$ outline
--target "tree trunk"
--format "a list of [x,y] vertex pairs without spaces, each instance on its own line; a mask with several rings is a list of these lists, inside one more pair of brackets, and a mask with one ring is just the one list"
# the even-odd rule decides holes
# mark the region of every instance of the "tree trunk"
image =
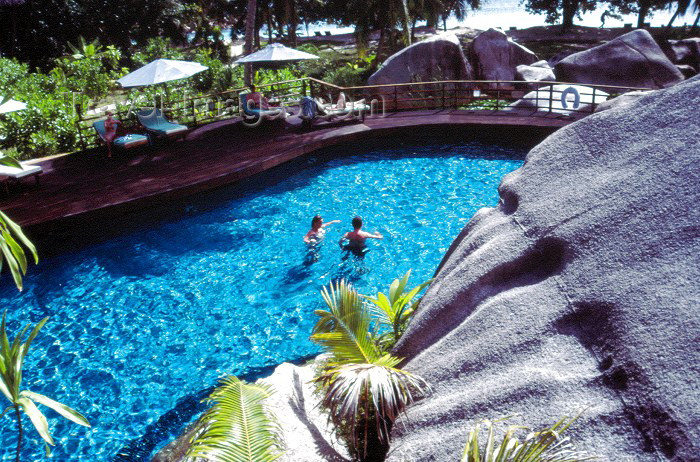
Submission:
[[696,28],[700,22],[700,11],[699,11],[694,22],[692,27],[691,28],[691,32],[695,31]]
[[[247,4],[245,36],[244,53],[247,55],[253,52],[254,35],[256,31],[256,13],[257,7],[256,0],[248,0]],[[252,83],[252,64],[245,64],[244,71],[244,81],[246,86],[250,86]]]
[[671,18],[667,26],[668,29],[672,28],[672,25],[679,13],[679,11],[680,7],[678,7]]
[[298,24],[298,18],[296,8],[296,4],[295,0],[288,0],[285,4],[286,8],[286,12],[288,23],[288,38],[292,46],[296,47],[297,43],[297,39],[296,32]]
[[23,432],[20,409],[19,411],[19,405],[15,405],[15,409],[17,420],[18,434],[17,449],[16,458],[16,462],[20,462],[20,457],[22,444]]
[[578,0],[564,0],[563,6],[562,17],[563,15],[562,28],[564,30],[570,30],[573,26],[573,21],[578,9]]
[[645,20],[648,14],[650,9],[650,5],[648,1],[644,0],[638,0],[639,8],[639,12],[638,19],[637,28],[643,28]]
[[402,0],[403,10],[402,24],[403,28],[404,45],[407,46],[411,45],[411,40],[410,21],[410,17],[407,0]]

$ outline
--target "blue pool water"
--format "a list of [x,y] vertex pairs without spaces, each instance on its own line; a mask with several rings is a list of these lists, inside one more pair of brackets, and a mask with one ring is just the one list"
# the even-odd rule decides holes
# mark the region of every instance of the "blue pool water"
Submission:
[[[477,209],[498,203],[497,187],[503,175],[521,166],[525,149],[473,144],[426,144],[388,149],[354,149],[340,148],[302,160],[227,189],[122,220],[104,228],[112,234],[73,251],[44,258],[37,267],[30,267],[23,294],[16,294],[4,272],[0,297],[8,312],[12,333],[28,320],[34,323],[46,316],[52,317],[32,346],[26,365],[24,387],[51,396],[83,412],[93,425],[89,430],[72,424],[46,410],[57,443],[53,460],[76,461],[126,460],[140,460],[163,441],[153,441],[153,424],[165,422],[188,399],[191,404],[223,374],[244,374],[258,368],[314,354],[318,349],[307,339],[315,320],[313,311],[321,305],[319,289],[334,278],[349,278],[363,294],[387,289],[392,279],[413,268],[412,284],[430,278],[448,246]],[[355,214],[363,217],[368,231],[379,230],[386,239],[369,243],[370,249],[363,260],[342,254],[337,243]],[[302,239],[315,213],[321,213],[326,221],[339,218],[343,222],[332,226],[316,255],[310,255]],[[2,426],[3,460],[14,459],[14,422],[5,415]],[[43,449],[35,430],[28,429],[23,460],[40,460]]]

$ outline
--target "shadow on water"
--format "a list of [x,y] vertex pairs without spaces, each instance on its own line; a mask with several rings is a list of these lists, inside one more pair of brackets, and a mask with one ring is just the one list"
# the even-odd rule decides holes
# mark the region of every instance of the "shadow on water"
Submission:
[[[147,462],[154,456],[154,452],[158,446],[176,439],[194,417],[203,412],[207,407],[202,401],[215,389],[212,387],[186,396],[178,400],[175,407],[161,416],[156,422],[148,426],[143,435],[130,441],[116,453],[111,461],[118,462]],[[252,383],[260,378],[270,376],[278,365],[273,365],[251,369],[248,373],[239,375],[238,378],[247,382]],[[287,362],[297,365],[301,365],[316,356],[311,355]]]

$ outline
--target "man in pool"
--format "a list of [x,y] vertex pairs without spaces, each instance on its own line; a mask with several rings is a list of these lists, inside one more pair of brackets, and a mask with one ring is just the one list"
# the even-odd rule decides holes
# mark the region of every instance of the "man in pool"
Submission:
[[335,223],[340,223],[340,220],[334,220],[324,223],[322,217],[319,215],[315,215],[312,220],[311,228],[304,237],[303,239],[305,243],[310,244],[317,243],[324,236],[325,232],[324,228]]
[[[345,250],[349,250],[354,253],[365,250],[365,242],[367,238],[376,239],[383,239],[383,236],[379,232],[371,233],[362,230],[363,222],[360,216],[355,216],[352,221],[353,231],[345,233],[338,243]],[[348,242],[344,246],[344,241]]]

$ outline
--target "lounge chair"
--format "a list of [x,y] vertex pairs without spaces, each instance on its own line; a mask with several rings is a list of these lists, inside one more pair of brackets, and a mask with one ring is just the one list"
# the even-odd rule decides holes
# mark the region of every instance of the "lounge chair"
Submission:
[[316,31],[315,33],[315,37],[322,37],[322,35],[320,31]]
[[318,108],[318,117],[322,119],[332,119],[338,117],[343,117],[352,118],[356,115],[364,121],[365,114],[370,108],[366,103],[364,99],[357,101],[348,102],[345,94],[341,92],[336,103],[337,104],[325,103],[320,99],[316,100]]
[[22,177],[34,176],[37,186],[39,183],[39,176],[43,170],[41,166],[37,165],[28,164],[21,162],[22,168],[0,165],[0,181],[3,183],[6,193],[9,193],[9,181],[12,180],[18,183]]
[[325,35],[327,36],[331,36],[331,34],[332,36],[331,31],[325,31]]
[[[149,143],[149,139],[147,136],[140,134],[129,134],[117,137],[113,140],[112,144],[117,147],[123,149],[129,149],[145,145]],[[93,123],[93,127],[98,134],[102,142],[107,143],[105,136],[105,128],[104,126],[105,120],[98,120]]]
[[187,132],[189,130],[187,126],[175,123],[167,120],[160,109],[148,109],[139,111],[137,114],[138,119],[148,132],[158,137],[171,137],[184,136]]
[[253,93],[243,93],[239,94],[240,104],[240,110],[244,123],[249,125],[256,124],[261,119],[266,119],[268,120],[280,118],[284,119],[287,115],[286,109],[279,107],[270,107],[267,99],[258,92]]

